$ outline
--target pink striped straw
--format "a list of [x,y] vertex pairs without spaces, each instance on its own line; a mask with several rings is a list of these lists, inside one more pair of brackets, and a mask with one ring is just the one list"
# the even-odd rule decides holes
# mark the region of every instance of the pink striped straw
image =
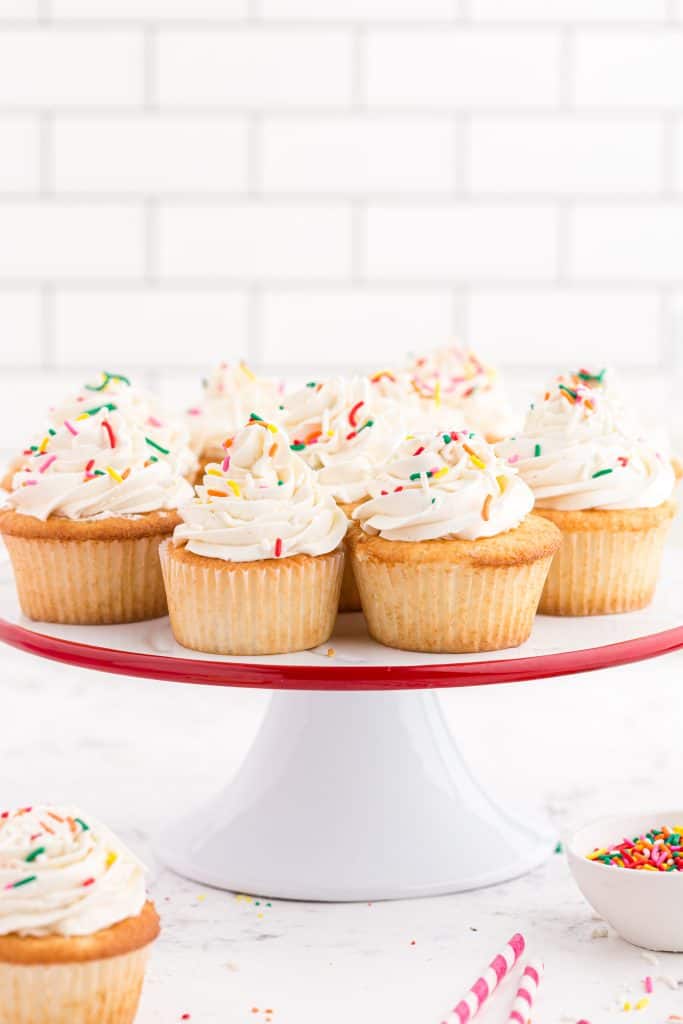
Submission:
[[525,938],[519,933],[515,933],[501,952],[495,957],[481,977],[477,979],[463,999],[450,1011],[458,1018],[459,1024],[466,1024],[477,1012],[518,960],[525,948]]
[[544,969],[542,961],[530,961],[525,967],[521,977],[519,985],[508,1019],[508,1024],[527,1024],[530,1019],[531,1010]]

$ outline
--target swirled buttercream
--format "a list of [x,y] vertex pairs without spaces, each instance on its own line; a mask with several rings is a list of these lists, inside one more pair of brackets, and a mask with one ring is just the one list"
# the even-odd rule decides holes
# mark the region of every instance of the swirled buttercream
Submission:
[[275,415],[279,401],[279,386],[275,380],[256,376],[243,362],[236,365],[225,363],[218,365],[210,376],[203,381],[203,394],[200,402],[186,411],[193,450],[199,454],[221,446],[226,437],[232,436],[245,423],[252,412],[266,418],[271,418]]
[[316,470],[318,482],[326,493],[341,502],[357,502],[368,495],[370,483],[379,469],[387,460],[407,431],[400,403],[382,399],[367,379],[355,378],[350,380],[334,379],[322,382],[311,382],[299,391],[284,399],[283,422],[292,439],[292,443],[310,467]]
[[56,428],[50,428],[42,440],[27,457],[27,463],[13,476],[13,491],[6,497],[6,505],[18,511],[44,520],[53,515],[76,519],[131,515],[174,508],[191,496],[191,487],[180,475],[170,452],[118,412],[105,407],[89,414],[85,412]]
[[312,471],[293,448],[286,434],[274,424],[255,418],[228,440],[223,461],[206,466],[202,484],[196,487],[197,498],[179,509],[183,521],[174,531],[174,543],[186,543],[187,550],[196,554],[232,562],[245,562],[303,554],[322,555],[335,549],[344,537],[348,523],[345,516],[329,495],[324,494]]
[[474,540],[499,534],[518,526],[533,507],[533,497],[530,490],[518,477],[514,469],[498,458],[483,438],[471,433],[453,432],[435,435],[418,435],[404,441],[371,488],[372,499],[361,504],[353,514],[366,532],[393,541],[423,541],[437,538]]
[[38,806],[0,813],[0,935],[42,936],[53,935],[75,936],[91,934],[140,913],[145,903],[145,869],[133,854],[106,828],[90,817],[74,809]]
[[496,445],[497,454],[514,465],[533,492],[538,506],[562,510],[643,508],[659,505],[672,495],[675,480],[670,461],[643,439],[632,436],[632,422],[621,417],[621,406],[598,388],[578,384],[574,387],[561,382],[551,386],[542,399],[530,405],[522,433]]
[[448,412],[460,413],[465,427],[491,439],[502,439],[515,429],[517,421],[498,373],[494,368],[483,363],[471,350],[454,345],[415,358],[408,368],[412,386],[420,398],[425,410],[437,410],[441,426],[445,426]]
[[58,428],[66,421],[72,422],[86,411],[104,408],[110,412],[116,411],[123,419],[142,430],[149,437],[168,451],[180,476],[189,476],[197,469],[197,459],[190,447],[190,434],[183,418],[167,410],[156,396],[140,388],[126,376],[103,371],[99,382],[85,384],[80,390],[55,404],[48,412],[48,426]]

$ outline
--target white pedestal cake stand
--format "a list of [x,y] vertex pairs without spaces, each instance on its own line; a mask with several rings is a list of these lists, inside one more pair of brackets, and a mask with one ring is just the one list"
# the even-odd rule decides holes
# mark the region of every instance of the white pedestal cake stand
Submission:
[[369,639],[361,615],[340,616],[334,637],[320,649],[285,656],[228,658],[187,651],[174,642],[167,618],[124,626],[80,627],[31,622],[20,615],[7,565],[0,583],[0,640],[31,653],[86,668],[141,677],[208,685],[267,687],[276,691],[257,737],[236,777],[208,804],[168,826],[157,849],[169,866],[186,877],[221,888],[282,898],[325,900],[371,900],[447,893],[501,882],[534,868],[552,851],[555,837],[547,823],[527,818],[489,796],[468,771],[441,713],[435,689],[538,679],[620,665],[683,647],[683,563],[671,560],[652,606],[626,615],[581,619],[537,618],[531,639],[518,649],[481,655],[426,655],[386,649]]

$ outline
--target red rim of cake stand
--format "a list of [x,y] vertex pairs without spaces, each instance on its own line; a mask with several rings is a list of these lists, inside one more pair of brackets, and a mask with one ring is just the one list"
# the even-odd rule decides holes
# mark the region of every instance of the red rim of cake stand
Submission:
[[567,652],[508,659],[433,664],[373,666],[334,665],[322,660],[320,666],[287,665],[195,659],[125,651],[70,641],[40,633],[0,618],[0,641],[34,655],[88,669],[160,680],[218,686],[236,686],[278,689],[352,691],[456,687],[517,682],[592,671],[634,662],[672,652],[683,647],[683,626],[603,646]]

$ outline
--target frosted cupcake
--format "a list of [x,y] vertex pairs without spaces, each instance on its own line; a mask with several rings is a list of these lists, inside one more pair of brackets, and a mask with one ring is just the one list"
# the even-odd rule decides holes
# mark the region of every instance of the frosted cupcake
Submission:
[[[172,414],[162,406],[157,397],[133,384],[130,378],[121,374],[102,371],[99,381],[85,384],[75,393],[67,396],[49,410],[47,416],[47,428],[58,429],[66,421],[72,422],[87,412],[91,414],[98,411],[116,412],[130,424],[140,430],[164,451],[172,451],[175,463],[181,475],[193,480],[198,467],[197,458],[189,446],[190,437],[189,431],[181,417]],[[11,490],[14,475],[37,451],[42,439],[43,434],[17,458],[13,461],[2,482],[4,489]]]
[[159,933],[159,921],[153,904],[145,896],[145,868],[108,829],[73,809],[39,806],[0,813],[0,1021],[7,1024],[130,1024],[135,1018],[151,945]]
[[454,345],[415,358],[409,367],[411,382],[425,409],[433,411],[440,421],[439,426],[453,427],[453,415],[461,418],[466,428],[482,435],[491,443],[508,436],[516,428],[517,422],[498,372],[494,368],[483,363],[471,350]]
[[619,417],[618,406],[597,389],[581,385],[573,388],[561,382],[547,391],[543,400],[530,406],[522,433],[496,446],[498,454],[514,465],[535,494],[535,512],[560,527],[564,539],[549,573],[539,608],[544,614],[585,615],[627,611],[643,607],[651,601],[659,573],[664,543],[676,507],[672,499],[674,476],[670,461],[647,443],[630,435]]
[[424,395],[416,385],[413,373],[404,368],[382,369],[372,373],[368,379],[375,400],[390,408],[399,409],[407,432],[412,433],[422,433],[437,432],[444,424],[445,419],[448,424],[448,429],[464,430],[466,426],[463,411],[452,408],[444,411],[439,391]]
[[[280,415],[292,439],[293,447],[316,472],[318,482],[324,493],[332,497],[348,518],[358,505],[369,496],[371,484],[378,470],[388,459],[406,433],[401,405],[381,398],[367,379],[357,378],[350,380],[336,379],[320,382],[310,382],[301,390],[283,399],[284,408]],[[346,558],[339,607],[341,611],[360,611],[361,605],[350,559]],[[356,528],[353,523],[349,523],[349,530]]]
[[494,650],[518,645],[528,638],[550,562],[560,543],[560,533],[552,524],[529,514],[534,502],[532,493],[513,468],[496,457],[490,446],[476,434],[452,432],[441,435],[421,435],[405,441],[372,486],[372,499],[360,505],[353,514],[363,529],[351,537],[351,555],[365,615],[372,637],[388,646],[412,650],[453,653]]
[[185,647],[222,654],[268,654],[307,649],[328,640],[333,628],[338,604],[344,557],[342,543],[348,523],[344,514],[316,482],[315,475],[279,428],[255,417],[232,439],[222,462],[208,465],[195,499],[180,509],[183,522],[160,550],[172,627],[177,641]]
[[666,425],[653,416],[652,403],[645,405],[641,402],[629,400],[625,390],[613,369],[593,369],[583,367],[558,376],[554,381],[555,385],[564,384],[573,390],[582,387],[599,391],[610,407],[622,430],[632,436],[646,437],[648,444],[670,460],[677,480],[683,478],[683,464],[679,458],[671,452],[671,437]]
[[279,401],[280,390],[277,382],[269,378],[257,377],[243,362],[235,365],[222,362],[203,383],[203,392],[201,401],[186,411],[192,448],[200,460],[196,479],[201,479],[204,468],[209,462],[224,459],[223,442],[241,428],[253,412],[265,419],[272,419],[275,415]]
[[176,507],[191,497],[191,486],[182,478],[170,452],[117,413],[104,407],[65,421],[58,429],[51,427],[26,464],[13,478],[13,488],[0,512],[0,530],[10,555],[23,614],[33,619],[74,624],[99,624],[142,620],[166,614],[166,602],[158,555],[159,544],[179,524]]

